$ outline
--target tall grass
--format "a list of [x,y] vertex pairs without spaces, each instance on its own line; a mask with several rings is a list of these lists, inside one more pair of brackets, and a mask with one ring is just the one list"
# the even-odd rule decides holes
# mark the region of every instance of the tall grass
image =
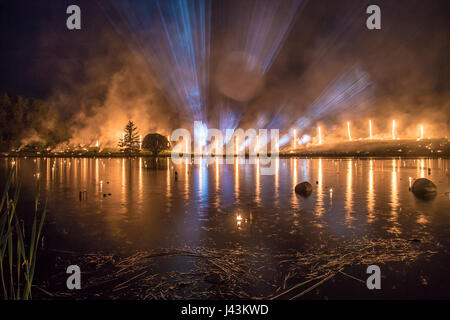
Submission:
[[29,239],[29,243],[25,244],[26,239],[25,228],[21,226],[18,218],[16,212],[21,184],[20,179],[16,179],[15,189],[12,197],[10,196],[15,169],[14,165],[6,182],[1,200],[0,207],[0,273],[1,289],[3,293],[3,299],[8,300],[27,300],[32,298],[31,290],[34,277],[37,255],[37,251],[46,214],[46,206],[44,207],[39,220],[38,215],[39,195],[40,197],[39,179],[37,179],[33,222]]

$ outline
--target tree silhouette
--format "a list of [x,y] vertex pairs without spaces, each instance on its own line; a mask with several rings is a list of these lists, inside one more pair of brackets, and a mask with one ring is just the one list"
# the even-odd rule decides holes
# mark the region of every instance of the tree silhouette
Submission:
[[149,134],[144,138],[142,147],[145,149],[149,150],[155,156],[165,150],[168,150],[170,146],[168,139],[166,137],[156,133],[154,134]]
[[124,150],[124,152],[128,153],[128,154],[139,151],[140,149],[140,139],[137,127],[135,125],[132,121],[129,121],[124,130],[123,136],[122,137],[119,141],[118,146]]

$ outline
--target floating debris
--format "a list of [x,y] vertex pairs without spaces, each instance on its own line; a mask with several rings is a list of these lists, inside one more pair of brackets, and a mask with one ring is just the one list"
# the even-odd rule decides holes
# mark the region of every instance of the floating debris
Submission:
[[[68,253],[71,258],[56,260],[63,265],[69,260],[76,260],[85,271],[83,289],[68,293],[63,286],[58,290],[54,288],[43,288],[58,297],[81,299],[96,297],[104,299],[288,299],[298,299],[305,295],[340,273],[351,278],[356,278],[344,272],[347,267],[376,264],[380,265],[393,262],[411,263],[420,257],[427,258],[437,252],[432,240],[427,238],[415,239],[372,239],[364,238],[360,240],[341,241],[333,248],[322,246],[302,252],[273,253],[268,249],[218,249],[201,247],[177,249],[163,249],[139,252],[123,259],[116,255],[91,254],[78,256]],[[65,273],[55,274],[51,283],[64,283]]]

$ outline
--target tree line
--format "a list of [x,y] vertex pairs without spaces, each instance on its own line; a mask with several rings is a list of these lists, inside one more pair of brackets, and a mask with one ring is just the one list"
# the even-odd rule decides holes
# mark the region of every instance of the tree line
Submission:
[[[61,143],[69,141],[72,138],[70,130],[65,121],[62,121],[59,111],[54,107],[38,99],[23,97],[6,93],[0,94],[0,151],[7,151],[21,149],[32,151],[42,151],[48,148],[52,149]],[[146,135],[144,139],[139,135],[138,130],[133,122],[129,121],[124,130],[123,138],[118,142],[118,147],[122,149],[126,154],[136,153],[143,149],[150,151],[153,155],[157,155],[163,151],[169,149],[170,144],[166,137],[156,133]]]
[[33,145],[40,148],[54,147],[60,143],[70,139],[70,132],[68,128],[61,119],[58,110],[40,100],[31,98],[26,98],[19,96],[6,93],[0,94],[0,150],[4,151],[20,147],[25,140],[29,145]]

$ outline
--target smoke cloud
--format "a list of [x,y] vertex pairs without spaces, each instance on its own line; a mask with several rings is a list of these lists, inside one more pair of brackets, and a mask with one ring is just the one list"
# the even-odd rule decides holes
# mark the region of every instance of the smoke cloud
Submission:
[[[317,127],[321,126],[324,143],[347,140],[347,121],[351,122],[352,138],[368,138],[368,120],[372,120],[374,137],[391,138],[392,120],[396,120],[397,137],[416,138],[419,134],[419,126],[424,125],[425,137],[448,137],[450,106],[449,73],[447,59],[448,48],[448,20],[444,12],[445,1],[378,1],[382,11],[382,30],[370,31],[365,26],[367,1],[288,1],[279,9],[270,1],[229,1],[214,1],[211,8],[210,53],[208,60],[207,84],[203,84],[209,96],[202,103],[203,118],[209,128],[279,128],[283,137],[295,128],[300,136],[306,134],[317,140]],[[167,135],[177,128],[183,127],[192,130],[194,120],[191,108],[171,99],[182,89],[167,85],[143,51],[127,42],[112,25],[96,2],[79,1],[84,13],[83,30],[78,33],[48,25],[40,30],[35,51],[41,58],[33,65],[34,77],[51,90],[44,99],[59,109],[72,133],[71,144],[93,145],[98,140],[102,147],[115,147],[127,120],[135,121],[142,135],[155,132]],[[164,64],[164,73],[184,74],[188,67]]]

